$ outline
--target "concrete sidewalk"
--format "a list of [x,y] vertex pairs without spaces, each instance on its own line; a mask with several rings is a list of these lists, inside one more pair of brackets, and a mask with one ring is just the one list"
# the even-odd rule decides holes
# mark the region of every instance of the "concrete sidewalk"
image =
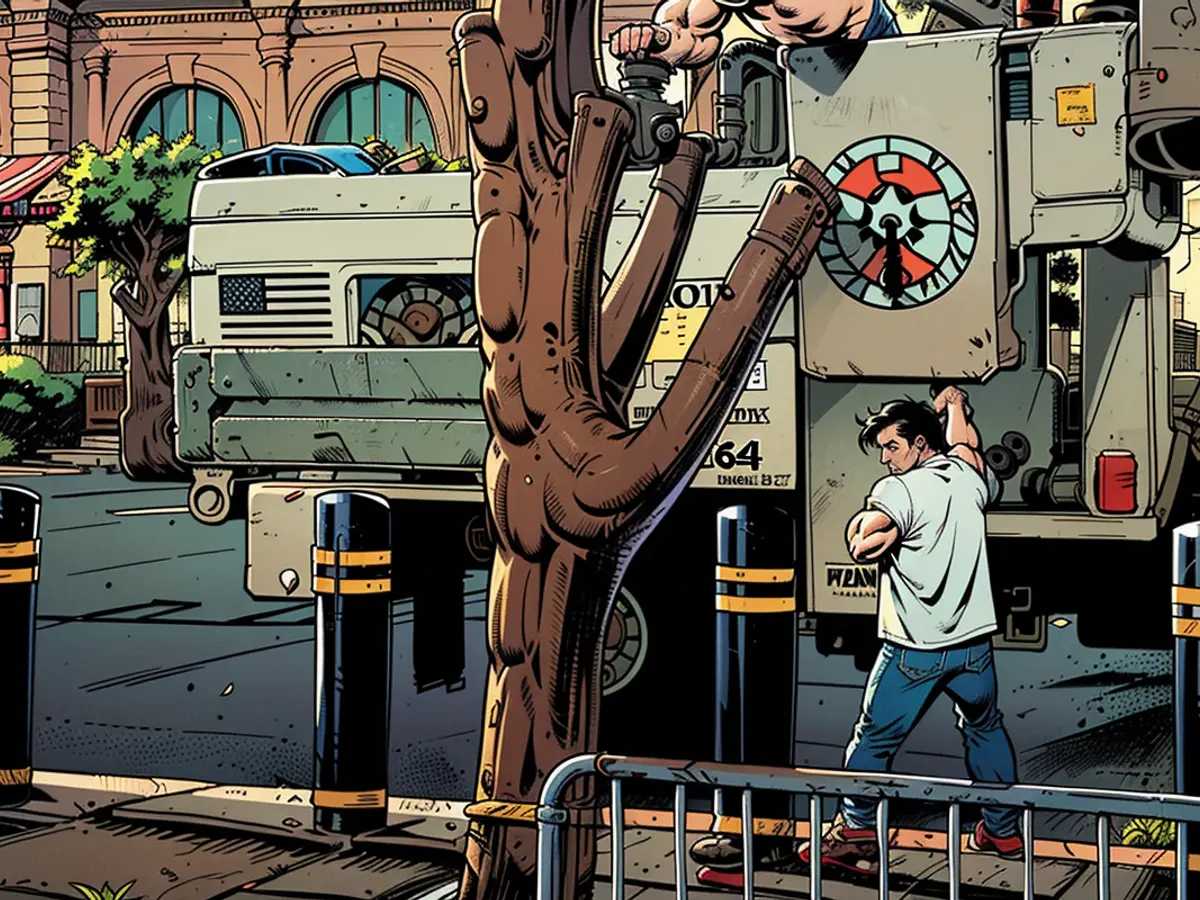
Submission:
[[[464,802],[391,799],[387,828],[351,838],[314,831],[309,791],[222,786],[168,780],[37,773],[35,799],[20,809],[0,810],[0,898],[38,896],[81,900],[71,883],[117,888],[135,881],[125,900],[173,900],[319,898],[360,898],[364,900],[451,900],[456,894],[467,827]],[[630,810],[626,843],[626,899],[665,900],[674,896],[673,836],[663,814]],[[889,855],[893,896],[920,900],[943,900],[949,893],[946,836],[927,833],[897,836]],[[1097,866],[1080,854],[1068,859],[1038,858],[1035,867],[1036,900],[1089,900],[1097,894]],[[1021,863],[967,852],[962,858],[962,897],[1002,900],[1021,896]],[[1166,900],[1174,894],[1173,872],[1159,859],[1112,866],[1111,900]],[[809,880],[797,865],[793,870],[762,872],[756,878],[755,895],[782,898],[809,898]],[[878,893],[872,878],[856,884],[826,875],[821,894],[831,900],[869,900]],[[607,829],[599,840],[597,899],[609,897],[610,847]],[[689,863],[689,893],[711,899],[738,895],[697,882],[696,867]],[[689,842],[701,836],[707,817],[688,815]]]

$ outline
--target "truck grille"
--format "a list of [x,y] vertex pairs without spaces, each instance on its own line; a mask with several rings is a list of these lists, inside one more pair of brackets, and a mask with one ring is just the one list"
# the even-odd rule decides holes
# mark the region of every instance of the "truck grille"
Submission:
[[307,272],[303,273],[275,273],[268,275],[219,275],[220,328],[222,341],[232,343],[277,343],[283,340],[310,342],[332,341],[334,337],[334,319],[330,291],[330,274]]

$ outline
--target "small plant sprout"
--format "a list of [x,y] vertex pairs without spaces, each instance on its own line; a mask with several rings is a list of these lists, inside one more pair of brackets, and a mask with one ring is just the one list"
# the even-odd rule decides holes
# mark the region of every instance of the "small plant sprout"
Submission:
[[77,883],[71,883],[70,886],[82,895],[87,900],[122,900],[134,885],[136,881],[131,881],[114,891],[107,880],[99,890],[88,885]]

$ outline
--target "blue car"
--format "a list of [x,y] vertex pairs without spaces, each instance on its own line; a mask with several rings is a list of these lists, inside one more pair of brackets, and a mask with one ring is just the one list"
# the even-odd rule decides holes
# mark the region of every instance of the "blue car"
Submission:
[[198,174],[198,179],[252,178],[279,175],[323,175],[350,176],[378,174],[380,165],[359,146],[352,144],[273,144],[218,159],[204,167]]

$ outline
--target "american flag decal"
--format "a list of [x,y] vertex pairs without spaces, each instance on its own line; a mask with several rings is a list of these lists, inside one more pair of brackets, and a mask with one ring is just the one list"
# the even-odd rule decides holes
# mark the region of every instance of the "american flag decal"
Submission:
[[326,273],[306,273],[261,275],[221,275],[218,282],[222,337],[229,340],[276,340],[287,337],[332,340],[334,327],[330,293],[330,276]]

